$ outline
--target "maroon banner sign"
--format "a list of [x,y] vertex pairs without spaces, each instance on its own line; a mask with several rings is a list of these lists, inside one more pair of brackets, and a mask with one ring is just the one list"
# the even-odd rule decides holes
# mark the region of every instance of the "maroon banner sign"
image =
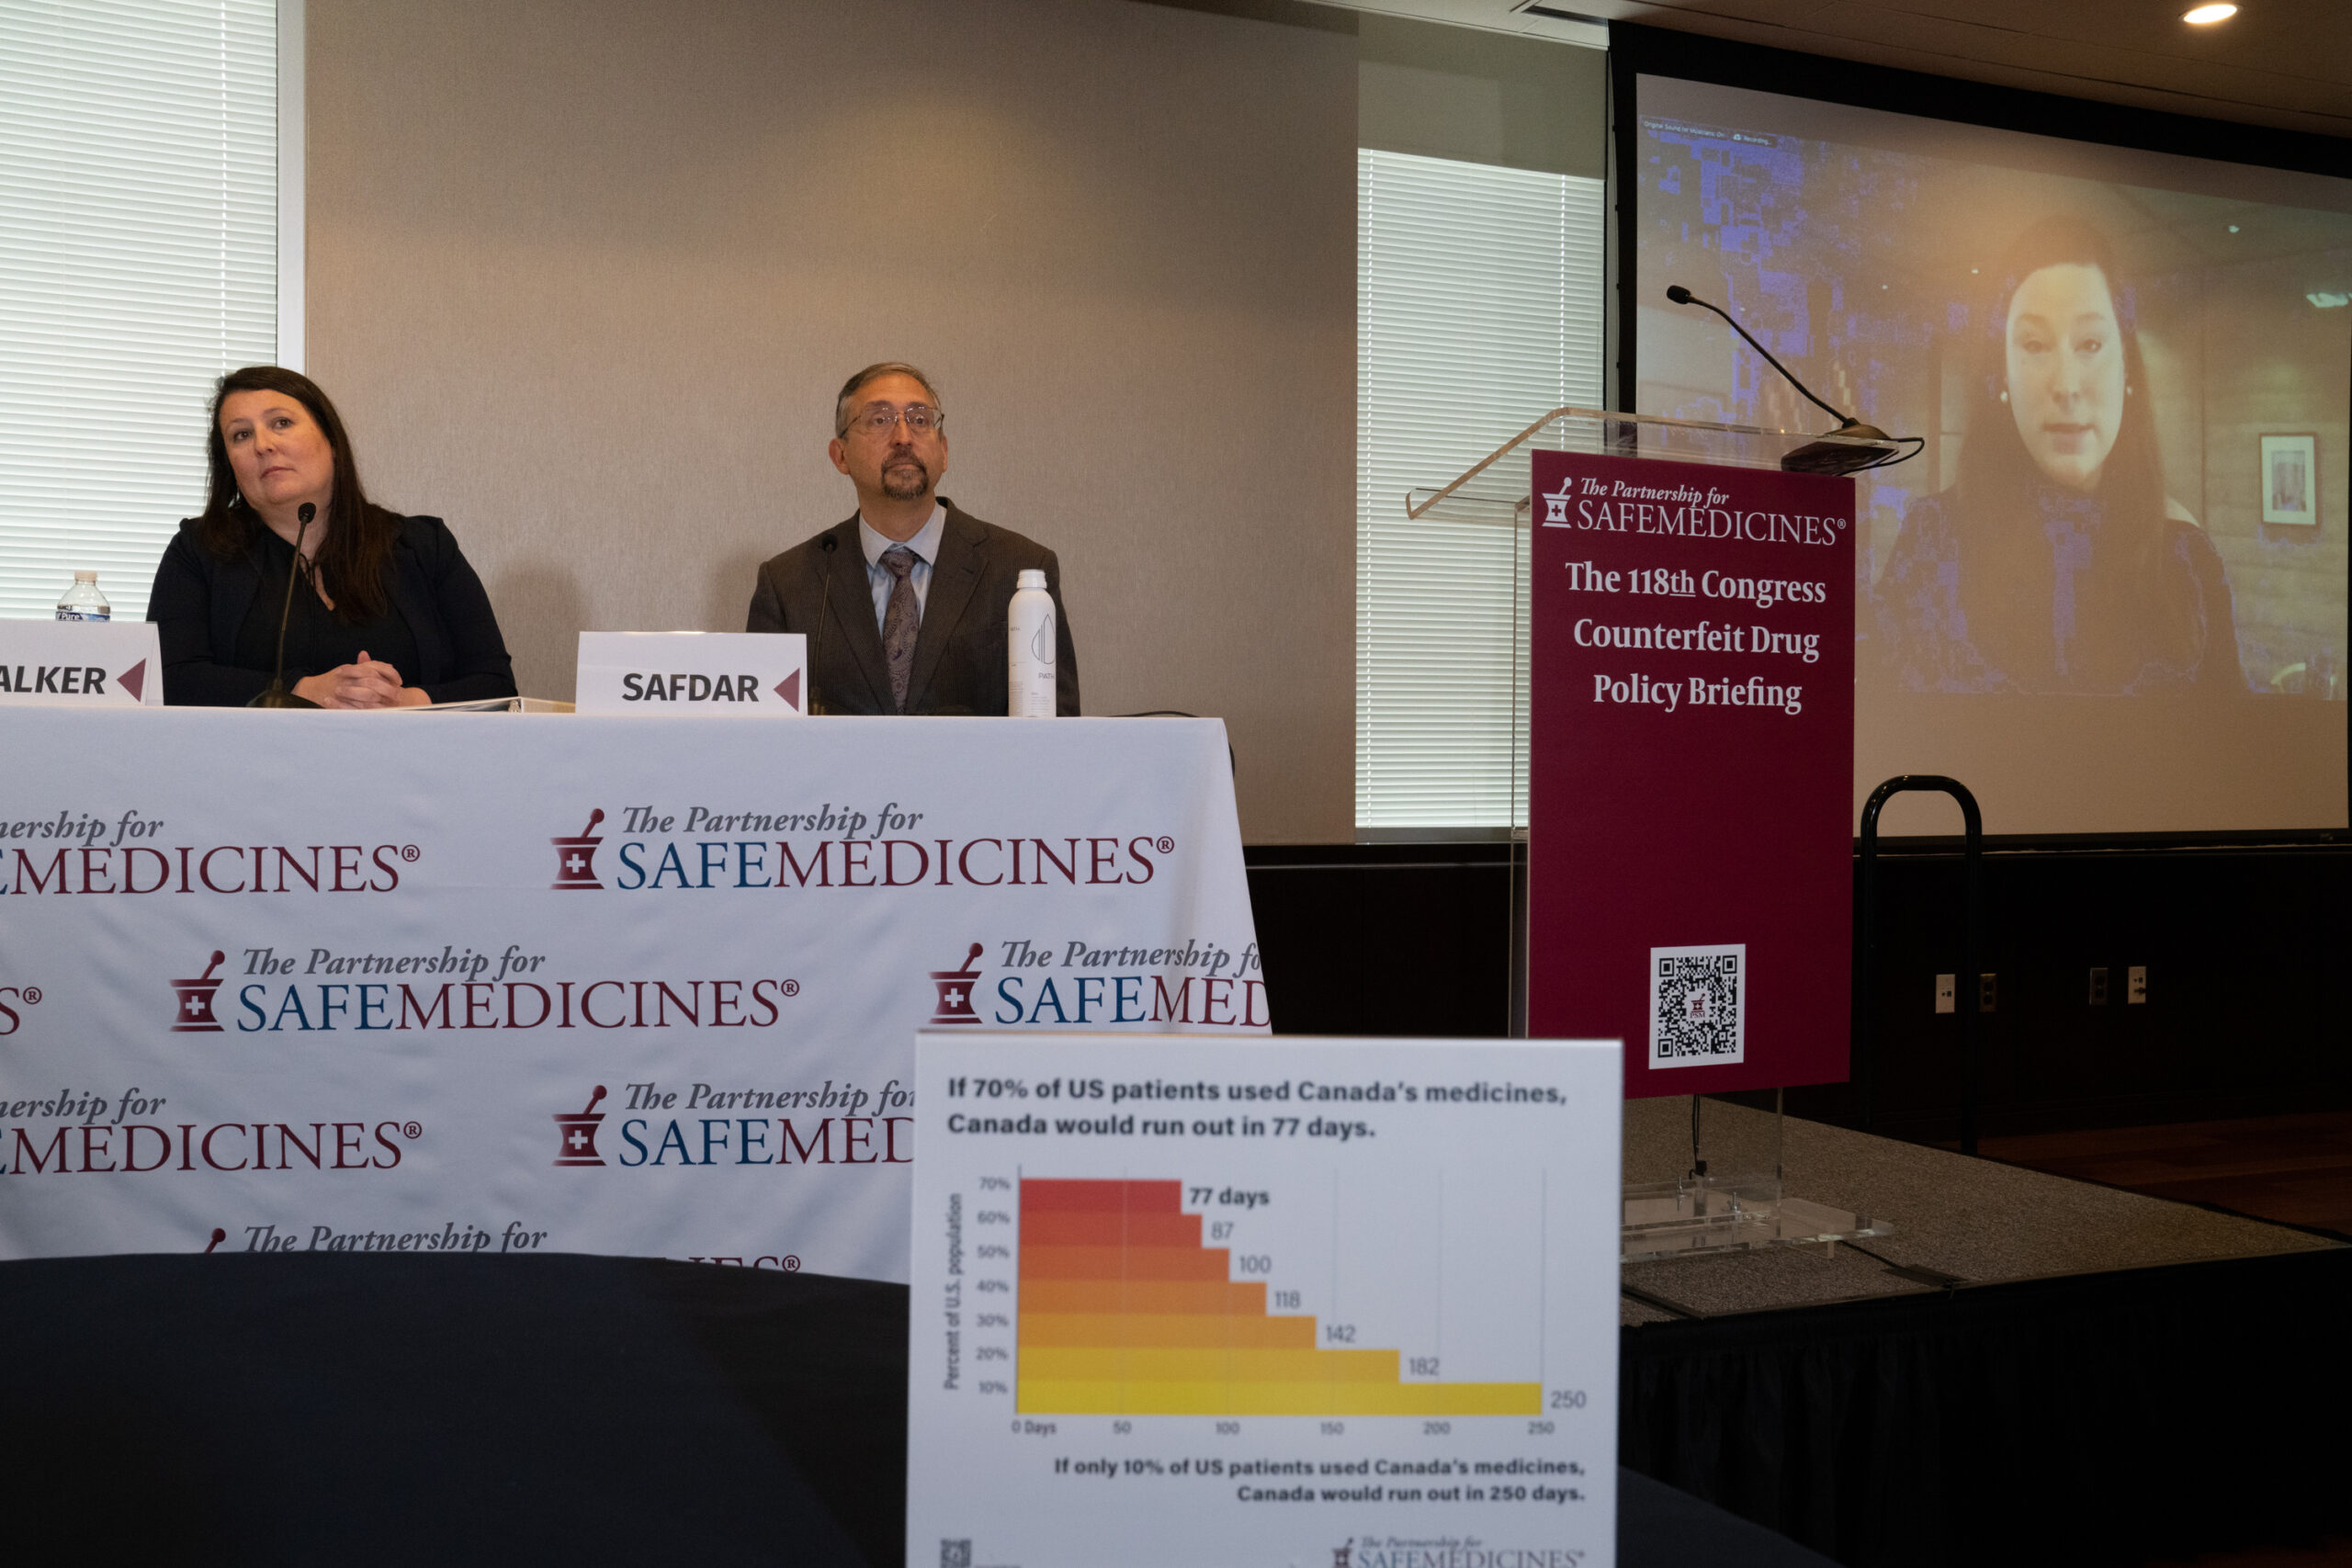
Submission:
[[1627,1096],[1717,1092],[1844,1079],[1848,1071],[1850,946],[1855,491],[1849,479],[1541,451],[1533,455],[1530,735],[1529,1030],[1535,1037],[1623,1037]]

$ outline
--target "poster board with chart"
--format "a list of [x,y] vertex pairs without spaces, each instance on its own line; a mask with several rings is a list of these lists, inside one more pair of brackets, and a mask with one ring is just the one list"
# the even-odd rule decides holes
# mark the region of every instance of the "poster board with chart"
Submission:
[[928,1033],[919,1047],[910,1370],[909,1563],[1130,1564],[1130,1568],[1428,1562],[1431,1551],[1510,1551],[1497,1562],[1607,1564],[1614,1546],[1620,1076],[1618,1043],[1276,1039],[1250,1042]]

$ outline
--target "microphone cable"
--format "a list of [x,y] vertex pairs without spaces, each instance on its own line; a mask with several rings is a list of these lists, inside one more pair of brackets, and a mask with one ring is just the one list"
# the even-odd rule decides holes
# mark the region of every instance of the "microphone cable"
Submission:
[[817,697],[817,679],[827,620],[830,613],[830,582],[839,545],[835,535],[829,531],[822,537],[819,549],[825,558],[816,630],[809,660],[808,688],[808,714],[815,716],[823,710]]

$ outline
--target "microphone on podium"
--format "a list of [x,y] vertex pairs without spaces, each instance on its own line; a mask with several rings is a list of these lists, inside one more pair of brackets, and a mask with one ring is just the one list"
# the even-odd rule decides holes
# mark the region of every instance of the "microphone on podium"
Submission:
[[824,558],[818,621],[805,683],[808,715],[820,715],[825,709],[817,697],[817,679],[826,623],[830,614],[830,581],[839,546],[837,538],[831,531],[822,536],[819,548]]
[[[1667,296],[1672,303],[1699,306],[1718,315],[1807,400],[1839,422],[1838,435],[1882,442],[1897,439],[1925,443],[1917,438],[1891,438],[1882,430],[1861,423],[1833,407],[1816,396],[1727,312],[1678,284],[1668,287]],[[1826,441],[1812,443],[1783,455],[1779,467],[1787,471],[1840,475],[1877,467],[1890,460],[1883,452]]]
[[248,706],[263,708],[317,708],[319,705],[287,689],[284,680],[284,659],[286,639],[295,581],[302,573],[301,546],[309,525],[317,514],[314,503],[305,502],[298,508],[298,533],[294,547],[294,557],[288,570],[288,582],[282,608],[275,672],[269,686],[249,702]]

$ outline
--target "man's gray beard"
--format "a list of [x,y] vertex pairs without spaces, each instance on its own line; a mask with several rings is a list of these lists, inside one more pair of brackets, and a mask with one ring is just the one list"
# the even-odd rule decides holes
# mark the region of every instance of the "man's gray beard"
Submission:
[[885,468],[882,475],[882,488],[886,495],[894,500],[902,502],[919,499],[930,489],[931,479],[927,470],[918,462],[905,464],[896,464]]

